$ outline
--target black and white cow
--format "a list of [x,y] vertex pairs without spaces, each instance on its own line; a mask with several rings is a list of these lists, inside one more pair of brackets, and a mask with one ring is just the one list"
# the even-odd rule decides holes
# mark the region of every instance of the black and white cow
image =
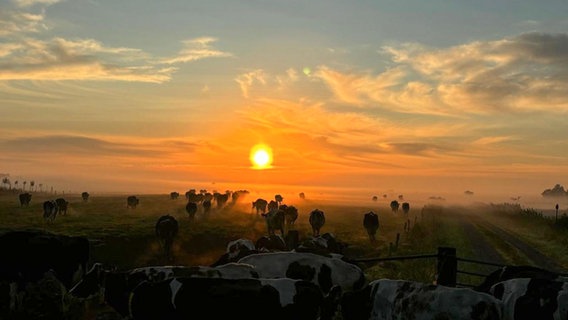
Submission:
[[255,246],[258,251],[261,252],[288,251],[289,250],[284,239],[281,235],[273,234],[274,235],[260,237],[256,242]]
[[256,248],[255,243],[253,243],[251,239],[242,238],[236,240],[230,241],[227,246],[226,252],[215,262],[210,266],[214,267],[222,265],[229,263],[238,261],[245,256],[259,252]]
[[164,251],[164,255],[168,261],[172,258],[172,248],[173,242],[178,233],[179,229],[179,225],[177,221],[174,216],[168,215],[162,215],[158,220],[155,225],[155,233]]
[[511,279],[518,278],[530,278],[550,280],[555,280],[566,281],[565,277],[562,277],[559,273],[537,267],[523,265],[525,266],[504,266],[487,275],[482,283],[474,288],[477,291],[488,293],[492,286],[500,282]]
[[192,221],[194,220],[198,210],[198,206],[196,202],[189,201],[186,205],[185,209],[188,214],[190,221]]
[[55,219],[59,210],[58,209],[57,203],[53,200],[48,200],[43,203],[43,217],[45,221],[49,222],[53,222]]
[[32,196],[30,193],[26,192],[26,193],[19,194],[19,198],[20,204],[21,207],[25,206],[27,207],[31,201]]
[[318,209],[316,209],[311,212],[310,213],[309,218],[309,222],[312,228],[312,231],[314,236],[318,236],[320,233],[320,229],[322,228],[325,223],[325,215],[323,211]]
[[69,202],[67,201],[63,198],[57,198],[55,201],[57,205],[58,209],[58,215],[66,215],[69,203]]
[[133,291],[130,303],[131,316],[133,320],[158,319],[191,319],[199,315],[211,319],[237,319],[264,320],[268,318],[278,320],[328,320],[332,312],[324,309],[332,303],[326,303],[326,299],[317,285],[307,281],[284,278],[278,279],[231,279],[209,278],[174,278],[169,280],[158,282],[143,282]]
[[[0,311],[17,312],[23,308],[27,308],[29,303],[34,300],[33,291],[40,291],[42,296],[48,295],[51,287],[57,289],[54,294],[62,292],[58,288],[70,288],[80,280],[86,269],[90,254],[90,247],[89,242],[85,237],[68,236],[33,230],[13,231],[0,234],[0,250],[2,257],[0,261],[0,282],[3,291],[0,294],[9,299],[9,307],[3,305],[7,300],[1,299]],[[42,305],[36,307],[41,309],[51,307]],[[3,290],[9,287],[8,293]],[[30,288],[37,288],[31,292]]]
[[307,252],[314,253],[322,255],[329,255],[334,254],[343,255],[347,244],[340,241],[336,239],[335,235],[331,233],[325,233],[321,235],[305,239],[296,247],[295,251],[300,252]]
[[497,283],[491,287],[490,292],[493,296],[502,301],[503,305],[503,319],[507,320],[544,319],[564,320],[568,319],[568,284],[567,282],[538,278],[514,278]]
[[130,208],[135,209],[139,203],[139,198],[135,197],[137,196],[132,195],[127,197],[127,208]]
[[363,272],[357,265],[349,263],[337,257],[328,257],[316,254],[304,252],[299,252],[281,251],[283,252],[260,253],[248,255],[237,262],[252,265],[259,274],[260,278],[285,278],[300,279],[313,282],[319,286],[325,294],[335,286],[339,286],[342,291],[350,291],[360,289],[367,283]]
[[371,242],[375,242],[376,240],[376,235],[377,231],[379,228],[379,218],[377,214],[372,211],[368,212],[369,213],[364,214],[363,225],[366,230],[368,235]]
[[198,278],[246,279],[259,277],[253,266],[244,264],[230,263],[216,267],[202,266],[154,266],[144,267],[123,271],[118,271],[111,268],[105,268],[101,263],[96,263],[92,267],[85,275],[80,282],[68,292],[73,296],[80,299],[89,299],[102,296],[103,301],[124,317],[129,316],[129,300],[132,293],[138,285],[144,282],[159,282],[177,277]]
[[343,320],[366,320],[371,319],[376,320],[389,319],[453,319],[500,320],[502,313],[502,304],[498,299],[488,294],[475,291],[468,288],[455,288],[403,280],[379,279],[371,282],[364,289],[345,293],[341,298],[341,311]]

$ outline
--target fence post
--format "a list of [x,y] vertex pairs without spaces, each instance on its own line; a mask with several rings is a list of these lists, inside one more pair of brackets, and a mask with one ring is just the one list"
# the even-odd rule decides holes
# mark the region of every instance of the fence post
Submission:
[[457,268],[456,249],[452,247],[438,247],[437,268],[436,284],[451,287],[455,287],[457,280]]

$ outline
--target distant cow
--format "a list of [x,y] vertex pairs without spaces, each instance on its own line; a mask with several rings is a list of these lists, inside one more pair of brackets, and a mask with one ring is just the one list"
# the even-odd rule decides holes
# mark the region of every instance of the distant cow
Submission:
[[379,218],[377,214],[372,211],[370,211],[364,215],[363,224],[363,225],[367,232],[370,240],[372,242],[376,241],[376,235],[377,231],[379,228]]
[[277,201],[271,200],[267,205],[267,210],[270,211],[277,210],[279,207],[279,205]]
[[363,288],[366,282],[363,271],[356,265],[335,257],[328,257],[311,253],[280,251],[282,252],[261,253],[253,254],[246,256],[237,262],[252,265],[258,273],[260,278],[282,278],[286,277],[294,279],[300,279],[313,282],[319,286],[324,293],[329,293],[334,286],[339,286],[342,291],[351,291]]
[[266,213],[268,203],[267,200],[259,198],[256,201],[252,202],[252,209],[256,209],[257,216],[258,215],[260,215],[262,213]]
[[49,222],[53,222],[55,219],[58,213],[58,207],[56,201],[52,200],[48,200],[43,203],[43,217],[45,221]]
[[385,320],[389,319],[456,319],[497,320],[501,319],[501,302],[490,295],[472,290],[468,288],[460,288],[440,286],[412,281],[383,279],[373,281],[362,290],[345,293],[341,299],[341,312],[344,320],[361,319]]
[[267,227],[268,234],[269,236],[274,235],[276,231],[279,231],[281,236],[285,235],[284,234],[284,211],[277,208],[271,210],[267,213],[262,213],[261,216],[265,218]]
[[194,220],[195,217],[198,210],[198,207],[197,203],[191,201],[187,203],[185,208],[187,213],[188,213],[189,218],[191,221]]
[[404,214],[408,214],[410,209],[410,204],[407,202],[403,202],[402,205],[402,209],[404,213]]
[[[236,279],[259,278],[258,274],[251,265],[232,263],[216,267],[200,266],[152,266],[137,268],[123,271],[119,271],[106,267],[97,262],[85,275],[79,283],[72,288],[69,292],[72,296],[82,299],[91,298],[103,294],[102,300],[125,318],[129,315],[129,304],[130,296],[137,286],[144,282],[158,282],[177,277],[219,278],[228,279]],[[163,319],[168,319],[164,314]]]
[[57,205],[58,209],[58,214],[61,215],[65,215],[67,214],[68,204],[70,203],[63,198],[57,198],[55,201]]
[[211,209],[212,205],[212,203],[210,199],[209,199],[202,201],[203,211],[203,212],[205,215],[209,213]]
[[81,196],[83,201],[86,202],[89,200],[89,196],[90,196],[88,192],[82,192]]
[[30,205],[29,204],[31,200],[32,196],[31,194],[26,192],[26,193],[19,194],[19,199],[21,207],[26,206],[26,207]]
[[309,222],[312,228],[313,234],[314,236],[318,236],[320,233],[321,226],[322,228],[325,223],[325,215],[323,211],[318,209],[315,209],[310,213],[309,218]]
[[179,198],[179,193],[177,192],[171,192],[170,195],[170,199],[175,200]]
[[127,208],[130,208],[135,209],[139,203],[139,199],[135,196],[128,196],[127,199]]
[[[74,237],[61,235],[40,231],[11,231],[0,234],[0,250],[2,257],[0,264],[0,287],[5,288],[4,285],[10,285],[9,293],[4,291],[0,292],[0,296],[8,299],[0,299],[0,319],[21,319],[15,316],[19,315],[23,319],[35,318],[39,314],[47,318],[47,314],[51,314],[52,318],[61,318],[62,314],[55,315],[50,312],[61,310],[62,306],[46,305],[45,295],[54,295],[62,297],[63,293],[79,281],[86,270],[90,252],[88,239],[81,237]],[[33,303],[40,297],[33,295],[42,294],[42,304]]]
[[549,319],[564,320],[568,319],[568,283],[566,282],[534,278],[514,278],[495,284],[490,290],[491,294],[503,302],[503,319],[509,320],[526,319]]
[[311,282],[284,278],[280,279],[230,279],[208,278],[175,278],[155,283],[149,282],[141,283],[133,292],[130,301],[131,318],[135,320],[150,319],[192,319],[197,315],[204,315],[209,319],[234,319],[265,320],[270,318],[282,320],[312,320],[329,318],[320,316],[330,314],[327,310],[329,304],[317,286]]
[[295,223],[298,217],[298,210],[295,206],[289,205],[291,206],[285,205],[281,205],[279,208],[283,210],[284,214],[286,229],[289,230]]
[[177,235],[179,230],[179,226],[177,220],[173,216],[169,215],[163,215],[157,220],[155,227],[155,233],[164,251],[165,256],[168,261],[172,258],[172,252],[171,252],[174,239]]

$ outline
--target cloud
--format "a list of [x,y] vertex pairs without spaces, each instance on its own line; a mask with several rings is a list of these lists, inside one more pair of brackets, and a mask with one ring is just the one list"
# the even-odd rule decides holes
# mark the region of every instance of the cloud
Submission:
[[266,76],[265,72],[261,69],[257,69],[240,75],[234,80],[239,84],[243,97],[248,98],[249,96],[249,91],[252,85],[256,82],[263,84],[266,84]]
[[5,37],[29,33],[36,33],[47,29],[47,27],[44,23],[44,13],[36,14],[14,10],[0,6],[0,30],[0,37]]
[[97,41],[90,39],[69,40],[60,38],[55,38],[46,41],[29,38],[16,42],[9,42],[0,44],[0,80],[105,80],[151,82],[158,83],[169,80],[176,68],[161,68],[148,63],[148,56],[138,49],[119,47],[107,47]]
[[184,48],[180,51],[176,57],[164,59],[160,61],[160,63],[167,64],[185,63],[208,58],[226,57],[230,57],[233,55],[230,53],[217,50],[210,45],[218,40],[216,38],[208,37],[199,38],[183,41]]
[[447,48],[431,48],[415,43],[408,43],[395,46],[384,46],[382,52],[389,56],[394,66],[377,75],[335,70],[325,66],[320,66],[314,75],[324,82],[338,100],[351,105],[370,106],[408,113],[457,115],[462,114],[489,114],[499,112],[524,112],[531,111],[564,112],[568,111],[568,34],[550,34],[533,32],[493,41],[478,41]]
[[12,0],[17,6],[22,7],[29,7],[37,4],[44,5],[51,5],[60,2],[60,0]]

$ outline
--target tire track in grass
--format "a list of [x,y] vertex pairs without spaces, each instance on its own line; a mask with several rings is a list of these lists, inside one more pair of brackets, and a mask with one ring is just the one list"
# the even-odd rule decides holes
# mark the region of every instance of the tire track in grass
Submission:
[[478,223],[484,228],[493,233],[509,244],[513,248],[522,253],[528,260],[531,265],[553,271],[564,273],[567,271],[560,264],[553,259],[545,255],[513,234],[497,226],[485,221]]

